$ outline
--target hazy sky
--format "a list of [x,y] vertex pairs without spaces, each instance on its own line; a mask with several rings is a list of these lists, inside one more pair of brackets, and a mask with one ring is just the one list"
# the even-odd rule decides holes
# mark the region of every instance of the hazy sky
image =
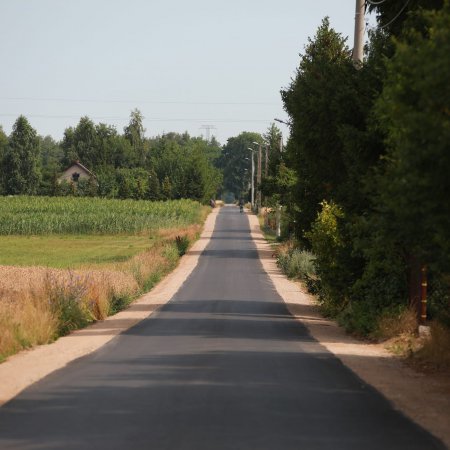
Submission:
[[115,125],[120,133],[128,122],[130,111],[136,107],[143,113],[147,137],[171,131],[181,132],[188,131],[192,136],[205,135],[204,125],[216,127],[211,131],[221,143],[243,131],[264,132],[275,117],[286,119],[278,91],[288,85],[299,63],[299,53],[303,52],[308,36],[313,36],[323,17],[329,15],[332,27],[349,38],[347,43],[352,47],[355,0],[106,0],[0,0],[0,123],[8,135],[19,114],[24,114],[39,134],[61,139],[65,128],[76,125],[81,116],[87,115],[95,121]]

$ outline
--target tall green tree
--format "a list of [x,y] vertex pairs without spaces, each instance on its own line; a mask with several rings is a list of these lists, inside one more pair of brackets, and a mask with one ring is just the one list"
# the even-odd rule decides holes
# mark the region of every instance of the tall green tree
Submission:
[[396,41],[396,51],[394,57],[387,62],[388,73],[382,94],[377,105],[378,118],[387,132],[388,149],[385,168],[379,180],[378,193],[378,206],[395,225],[390,230],[404,246],[424,261],[444,264],[446,270],[450,270],[450,181],[448,175],[450,171],[450,154],[449,150],[450,134],[450,66],[448,56],[450,52],[450,5],[448,1],[439,12],[422,12],[423,19],[427,25],[425,34],[422,29],[410,29],[401,40]]
[[4,171],[4,190],[6,194],[22,194],[33,195],[37,193],[41,176],[39,164],[40,149],[39,142],[36,131],[31,126],[26,118],[21,115],[14,124],[12,132],[9,138],[9,144],[4,157],[3,169]]
[[264,144],[268,147],[268,175],[272,176],[276,175],[278,166],[279,166],[282,160],[282,134],[280,130],[273,122],[263,136],[264,140]]
[[343,146],[339,133],[342,124],[361,120],[360,107],[355,86],[355,70],[352,64],[350,52],[343,37],[329,26],[329,20],[325,17],[314,38],[310,40],[302,56],[296,76],[289,88],[281,92],[285,108],[291,119],[291,135],[287,148],[287,155],[290,166],[295,169],[298,175],[298,184],[296,190],[298,213],[296,218],[298,236],[308,231],[318,212],[322,201],[339,200],[342,196],[341,188],[348,174],[343,155]]
[[160,200],[161,196],[161,192],[160,183],[156,172],[152,167],[149,171],[148,176],[148,193],[147,198],[150,200],[157,201],[155,200]]
[[79,161],[84,165],[91,170],[94,170],[94,166],[97,159],[97,147],[96,149],[97,139],[95,125],[92,120],[86,116],[81,118],[78,124],[75,128],[71,128],[66,129],[64,135],[62,143],[62,147],[64,151],[64,165],[67,166],[75,161]]
[[[253,142],[263,143],[263,138],[259,133],[247,132],[241,132],[238,136],[229,138],[227,142],[224,146],[220,157],[217,164],[223,173],[223,186],[225,191],[234,193],[236,198],[248,192],[249,186],[251,182],[251,160],[252,154],[249,148],[257,149]],[[257,159],[255,156],[255,178],[256,176]]]
[[0,126],[0,195],[4,194],[3,193],[4,187],[4,173],[3,164],[4,158],[6,154],[8,145],[8,138],[6,134],[5,134],[1,125]]
[[143,115],[138,109],[134,109],[130,115],[130,120],[128,125],[124,129],[124,137],[129,141],[133,148],[138,160],[138,164],[143,167],[146,162],[147,158],[148,148],[145,138],[145,129],[143,125]]
[[152,151],[149,163],[157,175],[160,185],[160,192],[163,198],[192,198],[204,202],[215,195],[222,182],[221,172],[212,164],[215,159],[214,154],[218,154],[218,149],[214,148],[205,140],[201,138],[192,138],[186,133],[181,135],[176,133],[170,133],[151,140]]
[[57,179],[60,173],[63,168],[61,164],[64,154],[60,145],[50,136],[46,136],[44,137],[38,136],[41,150],[41,168],[42,174],[41,183],[39,189],[39,195],[55,195],[57,191]]

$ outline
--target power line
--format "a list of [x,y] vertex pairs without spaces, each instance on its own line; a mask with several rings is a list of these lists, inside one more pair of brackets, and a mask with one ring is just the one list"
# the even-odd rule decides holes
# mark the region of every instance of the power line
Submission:
[[382,26],[378,28],[383,29],[387,27],[393,23],[401,14],[407,6],[409,4],[410,0],[407,0],[405,4],[404,5],[393,19],[386,24],[385,24]]
[[213,101],[209,102],[193,101],[165,101],[143,100],[134,100],[112,99],[85,99],[63,98],[37,97],[0,97],[0,101],[34,101],[38,102],[41,101],[45,102],[88,103],[114,103],[145,104],[163,104],[186,105],[238,105],[267,106],[273,106],[278,105],[278,103],[270,102],[219,102]]
[[206,141],[210,142],[211,130],[215,130],[217,128],[213,125],[203,125],[199,128],[201,129],[205,129],[206,133]]
[[[271,122],[270,118],[266,120],[262,119],[220,119],[202,118],[144,118],[145,121],[156,122],[205,122],[237,123],[266,123]],[[61,119],[79,119],[87,114],[73,115],[58,115],[36,114],[22,114],[29,118],[38,118]],[[87,116],[91,119],[96,120],[129,120],[129,117],[109,116]],[[18,114],[0,113],[0,117],[18,117]]]
[[369,4],[374,5],[374,6],[379,5],[386,2],[388,0],[373,1],[375,0],[366,0]]
[[[377,29],[381,29],[380,30],[385,28],[392,24],[395,20],[397,20],[399,16],[400,16],[407,6],[409,4],[410,0],[406,0],[405,4],[403,6],[395,16],[387,23],[381,26],[377,27],[370,27],[371,30]],[[371,4],[373,5],[377,5],[385,2],[386,0],[381,1],[378,3],[373,2],[373,0],[365,0],[367,1]]]

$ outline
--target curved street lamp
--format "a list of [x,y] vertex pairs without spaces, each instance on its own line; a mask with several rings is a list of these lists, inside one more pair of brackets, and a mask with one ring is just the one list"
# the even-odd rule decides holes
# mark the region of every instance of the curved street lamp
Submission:
[[276,118],[274,118],[274,120],[280,123],[282,123],[288,126],[289,126],[293,125],[289,122],[287,122],[283,120]]

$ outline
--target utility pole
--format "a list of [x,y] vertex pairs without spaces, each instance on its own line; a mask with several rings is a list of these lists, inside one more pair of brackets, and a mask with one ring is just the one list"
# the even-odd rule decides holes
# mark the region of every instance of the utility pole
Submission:
[[255,170],[254,155],[255,151],[253,148],[249,147],[248,148],[248,149],[251,153],[251,203],[252,211],[254,210],[255,204],[254,185],[254,174]]
[[278,204],[277,203],[276,212],[276,237],[279,238],[281,237],[281,212],[282,206]]
[[427,284],[428,286],[427,277],[427,267],[422,265],[421,270],[421,297],[419,324],[423,325],[426,323],[427,315]]
[[[267,143],[265,146],[265,169],[264,174],[266,180],[268,176],[269,150],[269,146]],[[267,198],[265,195],[264,200],[265,209],[264,218],[264,224],[267,229],[269,225],[269,220],[267,204]]]
[[353,61],[354,65],[358,68],[362,66],[363,60],[364,31],[365,0],[356,0],[355,17],[354,45],[352,56]]
[[266,145],[265,148],[265,168],[264,175],[267,179],[268,173],[268,165],[269,161],[268,150],[268,145]]
[[257,184],[258,188],[257,201],[257,208],[258,212],[260,211],[261,207],[261,191],[262,171],[262,148],[261,144],[258,144],[258,156],[257,177]]
[[254,208],[254,201],[255,203],[254,194],[254,171],[255,167],[254,160],[254,153],[252,149],[251,154],[251,203],[252,211]]

